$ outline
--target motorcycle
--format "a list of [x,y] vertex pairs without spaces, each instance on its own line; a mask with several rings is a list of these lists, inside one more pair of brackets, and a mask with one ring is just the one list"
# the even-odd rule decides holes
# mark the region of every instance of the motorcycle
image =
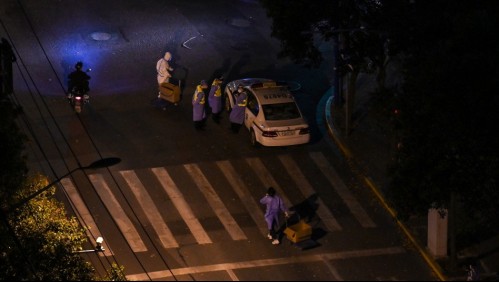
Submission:
[[73,88],[68,97],[69,100],[76,113],[81,113],[81,112],[83,105],[89,103],[89,96],[88,94],[78,90],[75,88]]
[[89,98],[88,91],[89,89],[88,84],[88,80],[91,78],[85,73],[91,71],[89,69],[82,71],[83,62],[78,62],[75,66],[76,71],[72,72],[69,76],[69,82],[68,80],[69,88],[68,99],[70,103],[74,109],[76,113],[81,113],[83,105],[89,103]]

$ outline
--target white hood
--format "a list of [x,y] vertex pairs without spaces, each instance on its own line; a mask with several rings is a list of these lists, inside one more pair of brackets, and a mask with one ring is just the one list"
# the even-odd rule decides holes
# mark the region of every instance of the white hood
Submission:
[[164,56],[164,58],[166,61],[170,61],[172,57],[171,53],[170,52],[166,52]]

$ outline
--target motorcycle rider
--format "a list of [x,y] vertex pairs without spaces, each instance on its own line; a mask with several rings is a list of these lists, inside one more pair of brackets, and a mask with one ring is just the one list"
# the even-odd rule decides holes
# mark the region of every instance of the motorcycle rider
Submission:
[[75,64],[75,71],[71,72],[68,77],[68,99],[71,99],[73,94],[79,95],[83,95],[85,102],[88,102],[89,96],[88,94],[89,90],[89,81],[91,77],[85,72],[82,69],[84,64],[80,61]]

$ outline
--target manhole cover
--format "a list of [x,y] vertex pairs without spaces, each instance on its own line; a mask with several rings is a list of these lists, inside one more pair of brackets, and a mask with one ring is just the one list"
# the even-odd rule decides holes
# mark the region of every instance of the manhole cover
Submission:
[[250,26],[251,22],[249,20],[241,18],[234,18],[229,20],[229,24],[238,27],[246,27]]
[[91,34],[91,38],[94,40],[99,41],[105,41],[111,39],[111,34],[104,32],[95,32]]

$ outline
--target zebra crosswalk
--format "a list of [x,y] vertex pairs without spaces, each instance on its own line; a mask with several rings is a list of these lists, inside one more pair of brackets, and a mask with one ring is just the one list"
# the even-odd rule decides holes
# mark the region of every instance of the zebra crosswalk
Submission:
[[139,202],[151,225],[155,230],[162,243],[163,247],[168,248],[175,248],[180,246],[174,239],[174,237],[171,231],[162,218],[161,214],[143,185],[138,177],[134,171],[129,170],[127,171],[120,171],[120,173],[126,181],[131,189],[133,193]]
[[[314,188],[316,182],[298,163],[292,155],[284,154],[276,157],[275,163],[283,168],[290,177],[274,174],[262,158],[252,157],[245,158],[242,162],[238,161],[224,160],[200,164],[187,164],[165,167],[157,167],[135,170],[124,170],[113,173],[122,180],[119,189],[126,190],[128,197],[133,196],[134,209],[140,210],[144,217],[139,219],[131,218],[120,198],[124,194],[118,194],[112,189],[113,183],[103,175],[98,173],[88,175],[89,179],[102,202],[114,220],[121,233],[134,252],[148,252],[148,247],[141,236],[140,225],[153,227],[153,231],[164,249],[178,248],[184,244],[187,236],[196,244],[202,245],[215,243],[218,238],[203,222],[207,217],[216,218],[218,228],[233,240],[247,240],[252,236],[249,230],[256,230],[265,236],[268,232],[264,219],[264,207],[258,202],[266,188],[262,188],[255,196],[254,186],[265,187],[274,186],[289,208],[319,193]],[[307,157],[315,166],[314,170],[321,174],[330,191],[334,191],[362,228],[375,228],[376,224],[342,180],[322,152],[310,152]],[[88,228],[88,232],[102,235],[94,218],[70,178],[64,178],[61,183],[76,210],[80,220]],[[343,227],[322,197],[317,197],[314,204],[317,208],[315,212],[325,230],[332,232],[342,231]],[[242,210],[250,217],[252,226],[238,221]],[[217,190],[219,183],[226,183],[230,188],[233,199],[227,200],[226,187]],[[173,226],[184,225],[189,234],[175,234]],[[282,189],[289,180],[293,182],[299,191]],[[248,181],[248,168],[255,177]],[[188,200],[193,192],[196,196],[196,201]],[[106,249],[105,255],[112,255],[110,247]],[[209,210],[210,215],[202,214],[201,210]],[[246,164],[244,169],[238,169],[241,164]],[[297,193],[301,195],[297,203]],[[171,212],[164,212],[166,207]],[[212,174],[213,169],[219,172]]]

